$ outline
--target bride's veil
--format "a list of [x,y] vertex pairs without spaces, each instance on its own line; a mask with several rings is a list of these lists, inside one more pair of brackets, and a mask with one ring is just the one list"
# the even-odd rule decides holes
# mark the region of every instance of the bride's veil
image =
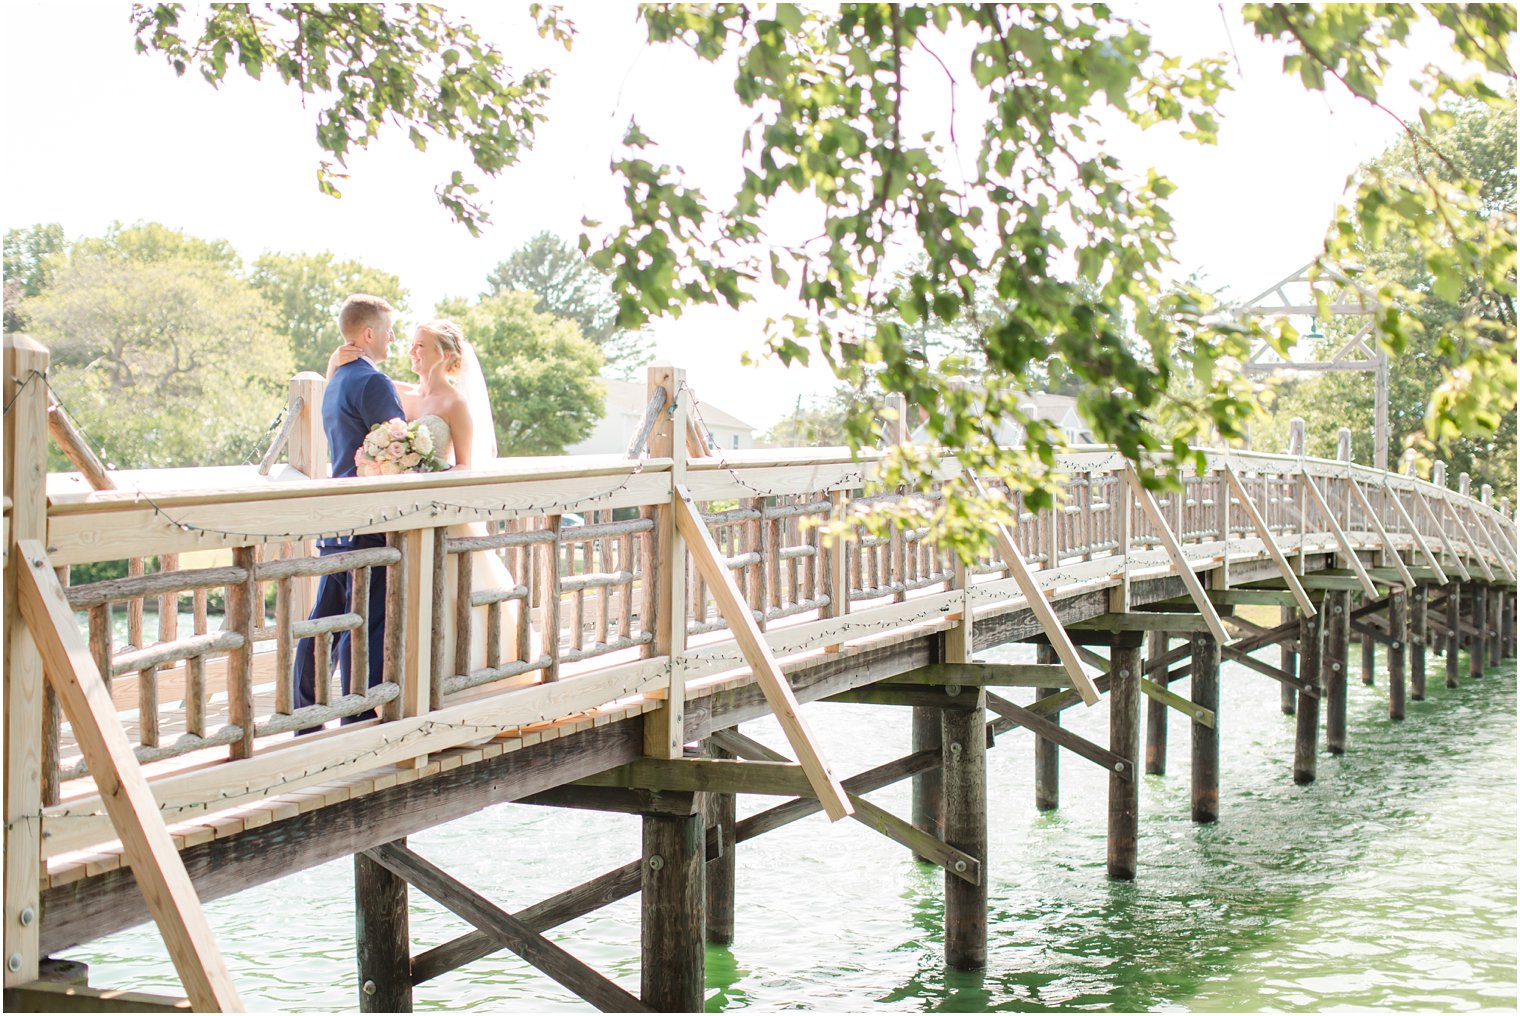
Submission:
[[457,385],[471,418],[473,431],[470,453],[471,469],[480,469],[497,457],[497,445],[493,413],[482,369],[472,346],[467,340],[462,345],[462,365]]

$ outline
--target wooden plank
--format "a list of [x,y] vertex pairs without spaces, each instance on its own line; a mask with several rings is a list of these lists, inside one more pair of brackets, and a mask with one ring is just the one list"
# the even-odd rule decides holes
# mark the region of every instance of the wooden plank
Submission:
[[1301,678],[1280,668],[1269,665],[1232,646],[1227,645],[1219,647],[1223,656],[1261,674],[1270,677],[1296,689],[1301,693],[1313,697],[1318,697],[1320,693],[1319,682]]
[[[678,524],[674,484],[686,480],[687,460],[684,447],[676,438],[685,433],[690,403],[683,370],[665,364],[649,367],[647,389],[651,401],[663,388],[669,413],[662,408],[648,443],[652,455],[671,458],[670,489],[663,490],[655,511],[656,528],[649,538],[657,543],[656,572],[643,580],[654,585],[656,598],[654,640],[654,652],[674,661],[680,659],[686,648],[688,616],[686,546]],[[671,667],[663,705],[644,719],[646,754],[659,758],[680,758],[684,748],[685,685],[688,675],[682,666]]]
[[720,613],[727,621],[753,671],[755,679],[770,705],[830,819],[836,821],[851,814],[852,810],[841,787],[824,760],[799,712],[795,697],[737,587],[730,571],[723,562],[690,494],[683,485],[677,485],[672,503],[677,529],[689,544],[694,561],[708,583]]
[[1088,740],[1041,715],[989,692],[986,696],[988,708],[1016,724],[1030,730],[1047,741],[1057,744],[1127,780],[1134,780],[1133,762]]
[[[994,542],[1000,556],[1025,598],[1030,609],[1067,672],[1073,687],[1086,705],[1096,704],[1100,695],[1082,667],[1073,644],[1033,575],[1007,527],[1000,522],[989,520]],[[964,474],[968,483],[979,496],[987,497],[979,479],[968,469]],[[1053,546],[1050,550],[1053,560],[1055,552]]]
[[579,781],[580,786],[625,788],[674,792],[702,792],[735,793],[788,796],[816,796],[803,768],[791,761],[783,762],[690,758],[670,760],[652,758],[639,760]]
[[1169,524],[1162,514],[1153,493],[1145,488],[1132,467],[1125,465],[1125,476],[1136,499],[1158,533],[1162,542],[1186,589],[1207,624],[1207,628],[1220,643],[1229,642],[1229,634],[1224,628],[1217,611],[1209,600],[1206,592],[1200,583]]
[[1423,493],[1418,487],[1413,492],[1417,504],[1441,541],[1444,551],[1450,558],[1456,570],[1464,582],[1471,581],[1472,576],[1462,561],[1436,512],[1431,508]]
[[1516,584],[1516,574],[1510,562],[1514,556],[1507,546],[1501,547],[1499,539],[1495,537],[1493,529],[1489,526],[1489,520],[1480,516],[1474,518],[1474,525],[1480,530],[1489,546],[1493,550],[1496,560],[1510,584]]
[[191,1002],[201,1011],[239,1011],[243,1008],[193,887],[112,706],[111,700],[40,542],[32,539],[17,541],[18,590],[21,612],[46,662],[44,671],[54,688],[102,795],[103,803]]
[[[1312,615],[1316,608],[1279,547],[1275,536],[1270,530],[1245,486],[1229,463],[1222,464],[1222,471],[1230,489],[1234,492],[1253,527],[1266,548],[1301,612]],[[1229,501],[1227,492],[1224,500]]]
[[1077,622],[1070,626],[1074,630],[1113,632],[1140,632],[1159,631],[1181,633],[1210,630],[1208,619],[1195,613],[1151,611],[1120,614],[1111,613]]
[[1140,683],[1142,694],[1156,702],[1180,712],[1194,722],[1202,726],[1212,728],[1215,724],[1215,712],[1196,703],[1185,697],[1172,692],[1165,687],[1143,677]]
[[885,682],[835,693],[824,698],[824,702],[910,707],[934,710],[936,714],[933,719],[938,720],[937,711],[945,709],[968,709],[975,708],[977,685],[955,686],[952,694],[952,686],[901,685]]
[[1362,509],[1367,520],[1372,526],[1380,541],[1388,559],[1392,560],[1400,582],[1407,588],[1412,588],[1415,584],[1415,579],[1397,551],[1379,516],[1354,476],[1348,470],[1347,483]]
[[[1215,721],[1213,713],[1170,691],[1162,685],[1142,677],[1140,684],[1141,691],[1145,696],[1179,711],[1195,722],[1211,727]],[[1156,660],[1147,662],[1148,672],[1153,672],[1159,667],[1163,668],[1189,654],[1187,644]],[[1064,707],[1059,704],[1059,696],[1050,696],[1035,703],[1029,708],[1042,716],[1048,711],[1053,713]],[[1110,660],[1084,647],[1080,647],[1079,651],[1084,661],[1106,672],[1110,665]],[[1185,672],[1186,668],[1179,668],[1179,672]]]
[[1238,587],[1227,590],[1208,590],[1211,601],[1221,606],[1254,605],[1280,606],[1296,608],[1299,606],[1296,594],[1288,589],[1251,589]]
[[492,935],[494,939],[580,997],[606,1012],[647,1012],[651,1010],[636,997],[541,935],[519,919],[503,910],[409,849],[391,842],[369,850],[367,855],[408,882],[463,919]]

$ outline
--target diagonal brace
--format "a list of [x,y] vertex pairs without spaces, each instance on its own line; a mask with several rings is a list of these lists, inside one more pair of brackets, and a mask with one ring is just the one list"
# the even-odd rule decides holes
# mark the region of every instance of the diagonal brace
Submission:
[[987,696],[987,706],[1004,718],[1033,732],[1038,736],[1067,749],[1128,781],[1133,781],[1133,761],[1098,745],[1038,714],[989,692]]

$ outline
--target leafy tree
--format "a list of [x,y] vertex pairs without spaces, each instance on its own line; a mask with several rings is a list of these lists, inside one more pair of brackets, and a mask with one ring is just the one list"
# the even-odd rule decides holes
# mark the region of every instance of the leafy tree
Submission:
[[[867,397],[850,388],[841,386],[826,396],[816,397],[806,401],[799,399],[795,408],[758,438],[758,444],[782,447],[830,447],[843,446],[849,444],[848,421],[858,415],[857,411]],[[878,394],[873,402],[879,406],[881,400]]]
[[599,346],[609,368],[622,376],[648,361],[650,354],[639,333],[618,327],[617,306],[606,277],[580,251],[547,230],[534,236],[488,273],[486,296],[514,290],[529,292],[538,296],[535,310],[574,321],[584,337]]
[[49,284],[53,274],[55,256],[64,251],[67,246],[63,228],[60,224],[53,223],[6,230],[4,238],[4,328],[7,332],[23,330],[25,323],[19,312],[19,301],[37,295]]
[[588,435],[604,412],[605,393],[597,379],[603,360],[596,346],[581,336],[574,322],[537,311],[533,294],[522,292],[502,292],[465,307],[455,303],[442,306],[463,329],[482,366],[494,413],[499,455],[557,454]]
[[[1507,289],[1487,286],[1479,276],[1454,289],[1439,280],[1419,242],[1407,229],[1391,229],[1375,235],[1359,230],[1348,250],[1362,267],[1362,282],[1396,288],[1405,305],[1407,341],[1400,353],[1390,358],[1390,447],[1415,448],[1427,467],[1432,459],[1446,458],[1452,478],[1463,471],[1513,497],[1515,491],[1516,437],[1514,406],[1515,366],[1512,358],[1496,372],[1497,387],[1476,411],[1491,416],[1484,433],[1468,436],[1448,429],[1443,449],[1429,435],[1430,410],[1446,380],[1471,354],[1464,341],[1500,348],[1515,326],[1512,265]],[[1476,213],[1496,230],[1513,232],[1516,213],[1516,107],[1513,89],[1505,101],[1495,105],[1468,100],[1447,105],[1434,119],[1428,142],[1444,159],[1422,151],[1407,136],[1360,169],[1359,179],[1406,179],[1424,169],[1445,183],[1466,179],[1477,186],[1472,197]],[[1368,375],[1336,373],[1299,381],[1284,395],[1269,440],[1283,442],[1287,420],[1296,415],[1306,419],[1308,452],[1333,456],[1338,427],[1352,429],[1353,456],[1359,461],[1371,462],[1374,427],[1372,380]],[[1350,337],[1328,327],[1327,347],[1336,347]],[[1482,323],[1469,334],[1462,333],[1469,320]]]
[[[1056,445],[1037,432],[1016,452],[994,447],[997,419],[1014,414],[1035,364],[1064,363],[1081,389],[1081,411],[1098,439],[1116,444],[1152,486],[1169,483],[1165,470],[1196,460],[1187,443],[1212,433],[1238,441],[1258,408],[1234,367],[1260,336],[1284,350],[1293,336],[1219,318],[1205,293],[1165,290],[1173,233],[1165,177],[1121,166],[1105,143],[1104,116],[1111,113],[1144,127],[1169,125],[1201,143],[1214,139],[1217,97],[1227,85],[1221,58],[1186,64],[1157,50],[1147,28],[1104,5],[854,4],[814,11],[791,5],[669,3],[640,9],[652,45],[685,47],[704,60],[733,67],[736,95],[755,115],[739,138],[739,187],[717,202],[690,185],[633,120],[612,169],[624,186],[626,215],[596,246],[592,261],[613,274],[622,328],[703,303],[740,306],[768,280],[802,306],[769,327],[767,344],[785,363],[820,356],[848,386],[872,377],[926,411],[928,430],[972,470],[999,474],[1025,491],[1027,506],[1047,504]],[[1247,4],[1242,15],[1258,38],[1287,44],[1284,68],[1313,90],[1335,87],[1376,103],[1393,53],[1423,21],[1466,64],[1458,73],[1428,66],[1415,84],[1429,98],[1502,99],[1483,75],[1515,77],[1508,55],[1516,10],[1505,4]],[[438,21],[423,8],[326,8],[313,29],[321,45],[309,51],[232,8],[219,8],[199,42],[187,43],[177,27],[179,7],[137,7],[138,41],[220,81],[233,55],[254,75],[267,62],[306,88],[313,82],[309,52],[348,63],[367,102],[345,104],[328,151],[345,151],[351,125],[371,136],[388,117],[433,126],[436,114],[409,91],[377,86],[366,59],[392,70],[398,45],[426,65]],[[1475,281],[1486,290],[1513,297],[1514,230],[1482,219],[1466,184],[1446,185],[1425,170],[1409,180],[1365,180],[1326,249],[1336,256],[1361,233],[1373,238],[1407,225],[1441,295]],[[1475,314],[1447,328],[1455,356],[1432,405],[1435,436],[1493,430],[1488,404],[1505,400],[1515,336]],[[990,277],[1009,314],[980,334],[976,350],[988,367],[984,385],[959,387],[935,369],[902,331],[925,319],[952,325],[975,308],[977,276]],[[973,156],[948,132],[904,127],[904,97],[925,79],[947,77],[982,125]],[[471,156],[506,161],[530,140],[546,78],[519,89],[503,78],[486,107],[517,112],[498,121],[500,133],[477,135]],[[965,552],[983,536],[982,514],[1007,512],[952,481],[938,518],[940,537]],[[804,244],[776,245],[764,230],[773,207],[800,201],[816,207],[822,230]],[[1409,317],[1395,310],[1404,292],[1385,282],[1376,340],[1396,353],[1410,341]],[[883,474],[886,484],[926,483],[936,454],[901,449]],[[534,7],[538,29],[570,44],[574,28],[554,11]],[[905,238],[920,249],[921,265],[894,282],[891,276]],[[271,5],[277,18],[300,28],[316,17],[306,5]],[[1429,112],[1408,130],[1421,138],[1438,124]],[[1185,389],[1170,384],[1179,371],[1193,380]],[[351,39],[333,55],[333,37]],[[378,49],[376,19],[387,25]]]
[[205,263],[230,273],[240,273],[243,268],[242,259],[227,240],[205,240],[156,222],[140,222],[128,226],[114,221],[102,237],[90,237],[79,240],[71,249],[72,255],[138,263],[155,263],[176,259]]
[[330,353],[341,340],[336,317],[346,296],[358,292],[382,296],[398,308],[405,308],[407,293],[396,276],[352,260],[338,261],[330,251],[314,254],[268,253],[255,260],[250,281],[275,309],[277,330],[289,339],[296,370],[324,373]]
[[152,261],[92,254],[99,244],[83,243],[58,267],[51,286],[21,304],[33,335],[52,349],[51,385],[110,463],[121,468],[202,465],[244,461],[281,407],[291,362],[287,339],[273,331],[269,306],[252,286],[216,262],[176,255]]

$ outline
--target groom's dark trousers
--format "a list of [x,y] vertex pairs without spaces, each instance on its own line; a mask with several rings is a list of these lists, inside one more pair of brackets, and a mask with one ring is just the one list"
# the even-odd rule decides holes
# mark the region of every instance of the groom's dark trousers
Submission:
[[[356,476],[354,455],[372,426],[404,414],[392,383],[367,360],[361,359],[337,368],[324,393],[322,412],[334,479]],[[343,695],[379,684],[382,679],[385,632],[386,568],[376,568],[371,571],[368,614],[369,668],[366,685],[353,689],[349,630],[337,634],[331,659],[339,665]],[[321,577],[310,619],[329,617],[350,612],[352,572],[343,572]],[[316,680],[330,681],[331,674],[315,675],[314,646],[311,638],[299,641],[293,672],[294,707],[314,705]],[[324,557],[350,550],[384,546],[384,534],[368,534],[347,538],[328,537],[318,542],[319,554]],[[373,709],[343,719],[350,723],[374,717]]]

